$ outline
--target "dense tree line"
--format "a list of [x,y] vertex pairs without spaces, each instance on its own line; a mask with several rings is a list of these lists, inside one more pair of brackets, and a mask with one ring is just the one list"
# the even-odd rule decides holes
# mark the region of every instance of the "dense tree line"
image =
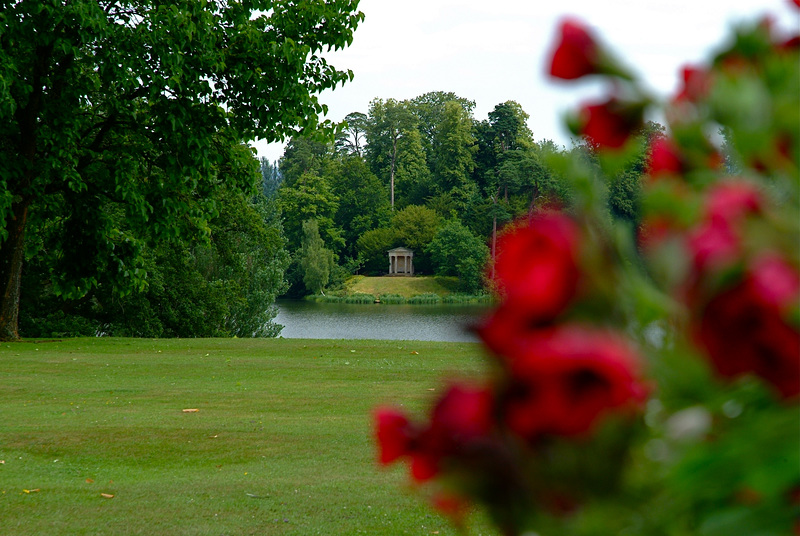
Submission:
[[[473,116],[474,102],[450,92],[431,92],[409,100],[374,98],[367,111],[350,113],[334,141],[329,143],[314,137],[293,137],[277,165],[264,164],[264,169],[278,176],[277,200],[293,260],[290,272],[291,294],[300,295],[334,284],[351,273],[378,274],[387,272],[386,250],[400,245],[415,250],[415,272],[420,273],[460,276],[463,291],[478,292],[485,286],[481,276],[497,233],[510,222],[549,204],[569,209],[572,197],[571,188],[549,164],[554,154],[571,150],[593,169],[596,151],[587,140],[578,140],[568,149],[547,140],[536,141],[527,125],[528,115],[514,100],[498,104],[483,121]],[[650,123],[641,135],[640,150],[621,161],[618,173],[601,194],[607,197],[608,217],[628,222],[633,230],[639,223],[639,179],[644,171],[648,146],[661,127]],[[332,253],[333,263],[327,282],[313,289],[303,282],[303,225],[314,219],[323,247]]]

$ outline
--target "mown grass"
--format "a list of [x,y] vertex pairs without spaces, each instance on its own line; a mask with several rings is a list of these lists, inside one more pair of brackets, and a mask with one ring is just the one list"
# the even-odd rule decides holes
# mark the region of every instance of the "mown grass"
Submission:
[[[456,534],[455,530],[410,490],[404,469],[379,470],[375,465],[370,415],[376,404],[390,403],[421,413],[448,374],[473,376],[483,369],[480,347],[475,344],[383,341],[260,340],[228,339],[202,340],[73,339],[0,345],[0,496],[0,534],[19,535],[222,535],[389,534]],[[472,534],[493,534],[481,515],[474,515]]]
[[455,292],[458,287],[458,279],[454,277],[431,276],[397,277],[376,277],[356,276],[347,281],[345,285],[348,293],[352,294],[357,293],[370,294],[376,296],[393,294],[409,298],[414,296],[426,294],[436,294],[443,297]]

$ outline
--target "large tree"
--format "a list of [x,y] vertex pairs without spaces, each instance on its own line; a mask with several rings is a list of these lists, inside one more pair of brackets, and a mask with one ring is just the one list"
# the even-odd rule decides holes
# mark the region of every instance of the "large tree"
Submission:
[[366,143],[366,131],[368,123],[368,118],[366,114],[359,112],[352,112],[345,117],[345,127],[336,135],[335,145],[337,152],[347,155],[354,155],[360,158],[364,156],[364,151]]
[[344,241],[341,236],[341,231],[335,224],[334,217],[339,207],[339,199],[335,194],[327,177],[320,176],[312,172],[302,174],[293,184],[284,183],[278,190],[277,200],[283,219],[283,225],[288,241],[288,246],[292,252],[301,246],[303,235],[302,225],[305,221],[311,219],[315,220],[326,242],[334,244],[337,250],[344,246]]
[[474,156],[478,148],[473,130],[473,121],[469,113],[456,100],[445,103],[440,123],[436,127],[433,147],[434,163],[432,168],[437,186],[444,192],[449,192],[455,188],[461,187],[470,180],[475,165]]
[[337,228],[341,229],[346,243],[342,253],[351,258],[357,257],[356,241],[364,232],[389,223],[390,208],[385,186],[370,170],[362,158],[354,155],[346,155],[333,166],[330,180],[333,192],[338,199],[338,206],[334,218],[334,222]]
[[261,157],[259,160],[262,179],[261,180],[261,192],[266,198],[271,200],[275,197],[280,186],[283,180],[283,177],[281,173],[277,162],[271,162],[267,157]]
[[313,294],[320,294],[329,281],[331,272],[334,266],[335,258],[333,251],[325,247],[325,241],[321,238],[316,220],[310,219],[302,223],[303,239],[301,248],[298,253],[299,257],[299,265],[303,275],[303,281],[307,289]]
[[[232,145],[258,137],[274,142],[297,129],[315,128],[324,107],[315,95],[352,78],[352,73],[335,69],[320,55],[324,50],[348,45],[363,14],[356,11],[359,0],[289,0],[234,2],[127,0],[0,0],[0,177],[0,339],[17,339],[21,272],[25,255],[37,253],[26,240],[27,223],[52,204],[69,208],[61,224],[70,228],[73,237],[54,255],[71,270],[52,279],[57,293],[77,298],[97,284],[98,268],[115,273],[114,282],[122,291],[141,286],[146,277],[136,247],[115,247],[125,241],[104,209],[110,202],[123,206],[131,241],[165,239],[208,230],[207,219],[215,213],[212,194],[222,185],[218,175]],[[254,184],[227,184],[244,192]]]
[[400,142],[409,130],[416,128],[415,119],[408,107],[408,103],[404,101],[374,99],[370,104],[367,125],[367,139],[366,158],[373,172],[380,178],[388,181],[390,196],[390,206],[394,211],[395,199],[395,179],[401,147]]
[[471,117],[475,107],[475,102],[459,96],[452,92],[434,91],[416,97],[409,102],[410,108],[417,120],[417,127],[422,137],[422,141],[428,160],[429,168],[434,169],[435,162],[434,146],[439,143],[436,139],[440,136],[437,132],[439,125],[445,121],[445,108],[447,103],[455,102],[462,108],[467,116]]
[[494,110],[488,114],[488,122],[491,128],[496,152],[502,153],[511,150],[523,148],[530,144],[533,140],[533,136],[527,124],[529,116],[516,101],[507,101],[495,106]]
[[478,147],[476,158],[476,180],[482,187],[491,190],[498,171],[498,168],[507,152],[529,149],[533,143],[532,134],[527,125],[528,115],[516,101],[507,101],[497,105],[488,115],[488,119],[476,124],[476,135]]
[[434,185],[419,131],[414,128],[406,131],[399,143],[399,151],[395,177],[398,209],[409,205],[422,205],[426,203],[427,199],[434,192]]
[[321,175],[330,160],[331,152],[330,144],[315,135],[307,136],[293,136],[287,145],[282,156],[279,161],[279,171],[285,184],[291,186],[304,174],[309,173]]
[[[28,244],[41,252],[28,260],[22,279],[19,327],[25,337],[44,337],[104,333],[109,335],[146,337],[265,336],[278,334],[272,321],[277,312],[273,306],[276,296],[285,290],[284,274],[289,261],[275,203],[262,194],[246,195],[232,188],[221,188],[212,194],[218,214],[208,220],[209,238],[205,240],[178,237],[169,241],[149,242],[137,241],[130,229],[121,203],[108,202],[103,208],[102,216],[112,222],[119,234],[114,241],[114,250],[135,247],[147,274],[146,287],[123,296],[115,290],[116,266],[96,266],[96,284],[84,294],[68,299],[54,295],[54,284],[61,277],[70,277],[76,268],[74,261],[64,264],[59,254],[69,243],[82,238],[75,226],[63,224],[74,207],[52,204],[45,215],[38,209],[26,232]],[[229,173],[248,174],[258,181],[258,164],[246,146],[237,145],[239,160],[220,170],[220,180],[230,183]]]

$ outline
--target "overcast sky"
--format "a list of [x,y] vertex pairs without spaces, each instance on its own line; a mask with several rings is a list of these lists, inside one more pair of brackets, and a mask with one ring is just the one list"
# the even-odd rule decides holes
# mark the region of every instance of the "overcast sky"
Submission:
[[[517,101],[530,116],[529,125],[536,140],[549,139],[566,146],[570,139],[562,125],[562,114],[580,102],[603,95],[602,86],[595,83],[559,83],[545,77],[545,64],[559,20],[566,15],[577,16],[594,29],[597,35],[631,66],[658,96],[667,96],[675,90],[681,65],[701,62],[723,41],[731,24],[765,14],[772,15],[782,29],[800,31],[798,11],[786,0],[554,0],[361,0],[359,8],[366,18],[356,31],[350,48],[326,56],[338,68],[354,70],[354,81],[322,94],[321,101],[329,106],[328,120],[338,121],[354,111],[367,113],[369,102],[375,98],[409,99],[433,91],[450,91],[476,102],[474,117],[482,121],[497,104],[510,100]],[[283,144],[254,143],[259,155],[276,161],[283,153]]]

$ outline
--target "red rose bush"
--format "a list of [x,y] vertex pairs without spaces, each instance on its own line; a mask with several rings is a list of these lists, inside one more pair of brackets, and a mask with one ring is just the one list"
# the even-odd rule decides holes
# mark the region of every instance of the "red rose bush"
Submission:
[[[451,382],[425,421],[384,406],[373,414],[380,464],[408,461],[411,481],[428,492],[436,508],[462,524],[474,505],[482,505],[503,534],[628,534],[659,535],[800,534],[800,417],[800,97],[800,52],[796,36],[782,34],[771,20],[739,27],[733,39],[706,64],[684,68],[677,93],[661,102],[646,92],[581,21],[566,18],[558,30],[549,71],[553,78],[569,81],[591,76],[611,81],[610,97],[580,109],[569,124],[595,158],[574,160],[571,153],[555,153],[548,164],[574,187],[570,206],[541,209],[506,227],[497,240],[497,253],[487,277],[498,298],[497,306],[475,329],[485,345],[490,371],[480,383]],[[624,163],[643,150],[646,154],[641,181],[641,219],[635,229],[608,216],[603,193]],[[645,112],[660,106],[669,124],[642,137]]]

